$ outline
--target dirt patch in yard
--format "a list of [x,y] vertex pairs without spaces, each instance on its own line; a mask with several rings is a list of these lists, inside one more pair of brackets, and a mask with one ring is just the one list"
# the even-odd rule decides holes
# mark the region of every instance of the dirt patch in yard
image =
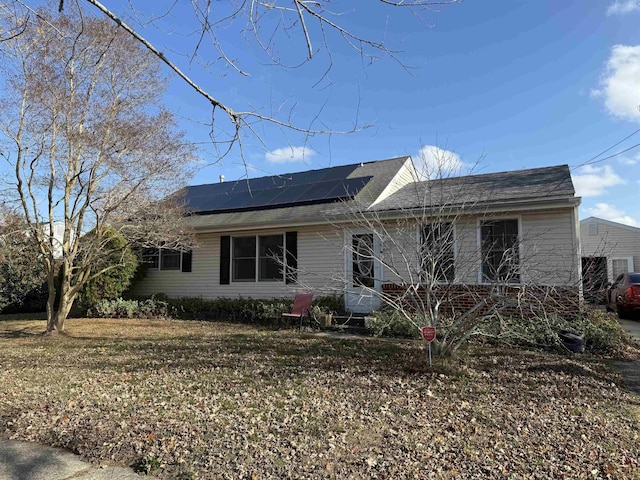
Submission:
[[437,360],[430,369],[420,342],[391,342],[373,339],[346,340],[287,331],[276,332],[235,325],[173,321],[73,319],[68,322],[68,336],[43,338],[44,322],[0,321],[0,431],[7,437],[69,448],[90,460],[147,465],[161,478],[584,478],[640,478],[640,420],[637,415],[640,398],[621,388],[620,378],[597,359],[513,350],[479,348],[467,350],[459,360]]

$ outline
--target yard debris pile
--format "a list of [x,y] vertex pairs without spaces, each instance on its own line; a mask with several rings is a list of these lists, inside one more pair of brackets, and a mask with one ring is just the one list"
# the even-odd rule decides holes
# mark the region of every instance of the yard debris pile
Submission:
[[346,340],[287,332],[260,331],[246,326],[173,321],[69,320],[69,337],[45,338],[33,334],[44,328],[39,322],[0,322],[0,435],[68,448],[92,461],[142,466],[161,478],[484,478],[493,477],[516,478],[640,478],[640,399],[618,386],[619,378],[590,358],[492,349],[471,350],[458,360],[436,360],[433,369],[428,369],[420,342],[392,342],[374,339]]

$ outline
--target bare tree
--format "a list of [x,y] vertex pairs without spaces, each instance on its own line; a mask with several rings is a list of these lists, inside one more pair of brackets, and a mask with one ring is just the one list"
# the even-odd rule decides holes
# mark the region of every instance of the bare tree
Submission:
[[[20,29],[21,33],[2,43],[2,67],[6,85],[0,100],[3,113],[0,125],[3,135],[2,156],[10,167],[14,177],[5,193],[16,201],[36,242],[45,267],[48,287],[47,332],[60,332],[76,297],[84,284],[117,264],[103,265],[100,260],[114,233],[120,231],[127,237],[153,243],[156,238],[174,239],[185,232],[181,219],[172,214],[176,208],[158,202],[186,180],[193,158],[193,148],[176,128],[173,116],[160,103],[166,83],[157,60],[124,31],[106,19],[86,18],[80,9],[66,8],[66,15],[54,15],[43,9],[26,17],[4,17],[3,32]],[[61,245],[55,245],[56,220],[63,222]],[[132,217],[140,221],[134,228],[127,223]],[[90,240],[80,240],[91,230]],[[58,284],[58,297],[56,302],[56,280]]]
[[[210,137],[220,157],[233,150],[244,159],[243,138],[248,137],[264,145],[262,128],[266,123],[292,134],[301,135],[305,142],[313,135],[352,133],[368,127],[358,119],[357,105],[352,128],[339,129],[323,122],[319,111],[313,118],[303,120],[294,118],[296,105],[286,106],[277,99],[270,99],[266,108],[236,106],[224,98],[225,93],[209,89],[196,72],[197,68],[216,76],[236,75],[239,81],[252,75],[249,67],[231,53],[240,45],[254,54],[260,64],[269,64],[289,69],[298,68],[312,60],[322,66],[315,86],[323,82],[330,85],[329,74],[333,65],[337,45],[345,45],[366,64],[381,58],[388,58],[409,72],[413,67],[403,64],[399,47],[388,39],[387,25],[390,17],[399,23],[416,19],[427,24],[423,16],[435,14],[437,10],[462,0],[380,0],[367,7],[367,15],[372,15],[372,6],[379,10],[375,27],[364,27],[351,19],[363,13],[350,2],[290,0],[265,1],[257,0],[213,2],[209,0],[192,0],[188,2],[158,1],[140,5],[134,2],[101,2],[97,0],[60,0],[57,7],[61,13],[79,4],[90,5],[93,13],[106,17],[160,59],[172,73],[206,101],[211,106]],[[166,39],[179,37],[187,46],[180,46],[173,42],[151,41],[146,35],[150,30],[161,31]],[[18,9],[32,14],[27,0],[13,0],[6,3],[5,9]],[[7,38],[20,34],[21,25],[4,33]],[[182,31],[176,24],[187,25]]]
[[[336,235],[341,236],[345,230],[354,232],[343,244],[347,268],[319,282],[310,271],[299,272],[298,279],[303,286],[317,291],[317,284],[323,283],[331,290],[353,291],[355,296],[378,307],[391,309],[417,331],[426,326],[437,327],[438,333],[434,344],[437,354],[451,354],[473,335],[497,335],[481,328],[492,322],[501,322],[505,317],[523,315],[541,322],[548,316],[577,313],[579,295],[571,296],[570,292],[578,293],[580,280],[576,245],[566,244],[560,250],[548,242],[558,234],[556,226],[526,227],[517,219],[519,213],[495,208],[493,187],[456,178],[449,167],[453,163],[443,156],[431,170],[420,175],[424,180],[407,184],[392,204],[373,204],[349,201],[342,204],[350,221],[345,227],[344,221],[333,224]],[[560,230],[571,224],[565,220]],[[441,149],[440,154],[446,156],[449,152]],[[552,190],[554,185],[545,185],[546,189]],[[506,336],[504,329],[498,334]]]

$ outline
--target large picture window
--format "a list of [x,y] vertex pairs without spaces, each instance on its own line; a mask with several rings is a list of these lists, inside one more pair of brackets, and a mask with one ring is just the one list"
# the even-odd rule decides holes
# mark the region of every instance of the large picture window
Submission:
[[496,281],[510,283],[520,283],[519,265],[520,261],[519,254],[519,243],[518,220],[514,219],[512,220],[502,220],[482,222],[481,227],[482,277],[483,282],[491,282]]
[[240,282],[271,281],[284,281],[283,267],[284,235],[275,235],[232,237],[232,281]]
[[430,283],[435,282],[450,283],[455,281],[454,236],[454,228],[452,223],[448,222],[441,222],[424,225],[421,227],[420,236],[420,271],[421,281]]

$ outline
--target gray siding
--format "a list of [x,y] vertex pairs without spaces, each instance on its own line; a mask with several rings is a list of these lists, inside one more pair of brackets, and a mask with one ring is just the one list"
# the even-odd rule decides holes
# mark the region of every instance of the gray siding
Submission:
[[559,212],[531,214],[523,214],[521,223],[522,227],[522,262],[524,279],[525,283],[534,284],[572,286],[580,286],[580,265],[578,239],[574,238],[573,217],[571,209]]
[[632,258],[633,271],[640,272],[640,229],[592,217],[580,221],[580,231],[582,256],[590,256],[607,257],[607,262],[608,280],[613,282],[612,265],[612,259]]

